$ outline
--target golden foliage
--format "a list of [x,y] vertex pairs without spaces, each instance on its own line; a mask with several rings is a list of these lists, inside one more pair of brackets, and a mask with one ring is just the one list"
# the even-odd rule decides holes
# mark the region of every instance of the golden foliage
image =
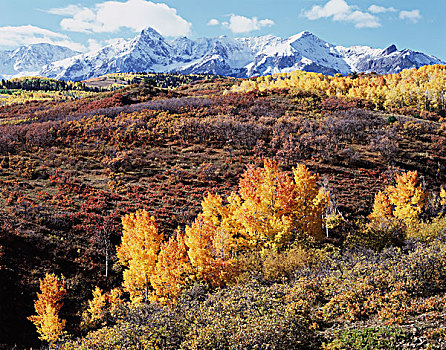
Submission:
[[300,71],[294,71],[290,73],[282,73],[251,79],[243,80],[241,84],[233,87],[232,91],[239,92],[260,91],[286,88],[297,91],[303,91],[322,92],[328,96],[332,96],[365,100],[372,102],[376,108],[383,109],[409,107],[431,111],[444,111],[446,107],[446,65],[431,65],[415,69],[404,70],[400,73],[376,76],[362,75],[355,77],[337,75],[333,76],[326,76],[322,74]]
[[[238,191],[226,198],[226,205],[219,195],[208,194],[202,201],[202,211],[190,226],[186,226],[184,234],[178,231],[175,239],[171,238],[162,244],[162,235],[158,233],[154,219],[144,211],[124,216],[122,220],[124,229],[121,246],[116,250],[120,264],[129,267],[124,272],[124,287],[129,293],[134,302],[151,299],[164,303],[176,300],[184,288],[195,278],[204,280],[214,287],[222,286],[235,278],[239,272],[238,259],[239,253],[249,250],[263,251],[269,249],[278,250],[287,247],[297,240],[306,240],[310,237],[318,239],[322,238],[323,215],[329,203],[329,194],[317,185],[318,176],[311,174],[305,166],[299,164],[293,171],[293,178],[280,171],[276,162],[266,160],[263,168],[249,167],[241,178]],[[154,293],[149,297],[149,283]]]
[[392,219],[396,219],[402,222],[406,227],[410,227],[414,223],[418,222],[419,217],[426,203],[426,193],[418,183],[418,175],[416,171],[409,171],[395,177],[396,184],[388,186],[384,192],[380,192],[376,195],[372,213],[368,216],[372,223],[384,223],[388,222]]
[[83,317],[82,326],[86,328],[94,328],[105,325],[107,320],[108,315],[113,314],[117,307],[123,304],[122,295],[122,291],[118,288],[112,289],[109,293],[105,293],[97,286],[93,291],[93,299],[88,302],[88,308],[84,312],[82,316]]
[[117,308],[123,304],[124,302],[122,299],[122,290],[119,288],[114,288],[107,294],[106,295],[106,299],[108,303],[109,309],[109,311],[113,314]]
[[409,226],[412,221],[417,221],[426,201],[426,193],[418,184],[418,175],[416,171],[410,171],[396,176],[396,185],[387,187],[387,192],[389,199],[393,206],[393,215],[404,222]]
[[186,227],[186,243],[189,249],[188,254],[192,265],[197,271],[198,276],[217,286],[228,282],[237,273],[236,258],[238,253],[247,250],[281,249],[298,239],[311,237],[318,239],[322,238],[322,216],[328,204],[329,194],[317,186],[318,176],[311,174],[305,166],[298,165],[293,171],[294,179],[279,170],[277,162],[266,160],[263,168],[248,167],[240,180],[238,193],[232,193],[227,199],[227,204],[223,205],[223,200],[220,196],[208,194],[202,203],[202,211],[192,225]]
[[303,165],[298,164],[293,170],[296,196],[293,212],[295,217],[295,221],[298,227],[307,235],[320,239],[322,238],[322,216],[328,206],[329,200],[329,193],[322,188],[317,187],[317,182],[319,178],[317,174],[311,174],[307,168]]
[[200,214],[192,224],[191,226],[186,226],[185,235],[185,241],[189,249],[188,254],[191,263],[195,270],[198,277],[207,281],[213,286],[220,286],[227,282],[233,276],[236,262],[234,256],[234,244],[233,237],[220,226],[211,223],[217,220],[208,214]]
[[380,221],[385,221],[392,217],[392,208],[391,203],[386,193],[381,191],[379,191],[375,196],[372,212],[369,216],[370,221],[371,220]]
[[66,321],[59,318],[57,309],[50,305],[46,305],[45,312],[40,316],[39,321],[39,325],[36,324],[38,331],[40,335],[39,339],[50,342],[56,341],[62,334],[65,326]]
[[269,161],[265,161],[263,169],[248,167],[239,183],[239,194],[242,200],[240,206],[236,212],[236,216],[243,228],[241,235],[243,244],[252,249],[263,249],[269,247],[279,247],[288,242],[292,239],[293,231],[293,219],[292,221],[294,183],[286,174],[279,172],[277,163]]
[[171,238],[166,242],[161,245],[161,248],[155,268],[150,280],[158,301],[165,302],[175,301],[182,291],[190,282],[192,273],[192,269],[187,252],[184,235],[178,231],[176,239]]
[[163,236],[159,232],[154,217],[144,210],[141,210],[135,213],[126,215],[122,218],[123,229],[123,233],[121,245],[117,249],[117,255],[120,264],[129,268],[124,271],[123,277],[124,279],[123,286],[130,294],[132,301],[137,302],[144,300],[148,301],[149,295],[150,276],[154,273],[154,271]]
[[88,306],[87,310],[83,313],[83,325],[89,327],[95,327],[101,325],[103,325],[106,317],[106,296],[100,288],[96,287],[93,291],[93,299],[88,302]]
[[440,203],[442,206],[446,206],[446,190],[443,188],[441,188],[440,195]]
[[329,203],[329,194],[317,186],[318,176],[312,175],[304,165],[298,165],[293,170],[294,179],[279,171],[277,162],[265,160],[263,169],[248,168],[241,179],[239,193],[242,200],[240,206],[235,212],[236,218],[240,223],[243,229],[241,233],[243,243],[253,249],[259,249],[270,248],[279,249],[292,242],[297,238],[306,238],[311,237],[322,240],[322,216]]
[[44,279],[40,279],[40,287],[41,293],[37,294],[38,298],[34,303],[35,310],[37,314],[29,317],[27,319],[34,323],[37,328],[38,333],[40,334],[39,339],[50,342],[56,341],[62,333],[65,325],[65,320],[61,320],[58,315],[59,312],[63,304],[62,301],[66,293],[65,277],[60,278],[53,274],[47,273]]

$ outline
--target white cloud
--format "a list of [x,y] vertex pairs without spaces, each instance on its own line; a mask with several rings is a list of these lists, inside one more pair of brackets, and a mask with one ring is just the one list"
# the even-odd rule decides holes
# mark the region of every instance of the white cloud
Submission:
[[260,20],[256,17],[249,18],[244,16],[235,15],[233,14],[230,18],[229,23],[225,22],[222,24],[227,27],[234,33],[245,33],[253,31],[258,30],[264,27],[269,27],[275,24],[272,20],[268,19],[264,19]]
[[323,6],[316,5],[307,11],[303,11],[303,15],[310,20],[317,20],[323,18],[331,18],[335,21],[340,21],[353,23],[358,28],[376,28],[381,26],[378,18],[370,13],[361,11],[354,6],[349,5],[345,0],[330,0]]
[[68,36],[42,28],[30,25],[24,26],[10,26],[0,27],[0,47],[9,48],[25,45],[43,43],[64,46],[79,51],[86,51],[87,49],[84,45],[71,41]]
[[376,14],[384,13],[389,12],[394,12],[398,11],[398,10],[392,7],[388,7],[388,8],[381,6],[372,4],[368,9],[369,12]]
[[43,11],[45,12],[56,15],[70,15],[72,16],[76,14],[79,10],[79,6],[75,5],[68,5],[67,7],[61,8],[54,8],[49,10]]
[[347,15],[345,19],[346,21],[354,23],[356,28],[376,28],[381,26],[381,25],[378,18],[374,16],[369,13],[363,12],[357,10]]
[[332,16],[336,19],[352,11],[350,7],[344,0],[330,0],[322,7],[318,5],[313,6],[312,9],[308,11],[304,11],[304,15],[311,20],[316,20],[322,18],[327,18]]
[[218,20],[214,18],[212,20],[211,18],[207,24],[209,26],[216,26],[220,24],[219,20]]
[[64,16],[71,16],[61,20],[60,24],[63,29],[68,31],[89,33],[94,32],[100,33],[109,32],[116,32],[123,28],[128,28],[136,32],[150,26],[156,30],[161,34],[167,36],[178,36],[190,34],[192,24],[177,14],[176,10],[163,3],[155,3],[151,1],[143,0],[128,0],[124,2],[116,1],[107,1],[97,4],[91,8],[78,5],[70,5],[64,8],[54,8],[47,11],[52,14]]
[[419,10],[415,9],[417,10],[408,11],[404,10],[399,13],[399,18],[403,20],[406,19],[414,23],[417,23],[422,17]]

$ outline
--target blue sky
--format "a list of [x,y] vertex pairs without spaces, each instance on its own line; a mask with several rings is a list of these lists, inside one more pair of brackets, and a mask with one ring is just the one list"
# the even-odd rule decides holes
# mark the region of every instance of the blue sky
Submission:
[[256,36],[270,34],[287,37],[305,30],[310,31],[328,42],[345,46],[364,45],[384,48],[394,43],[399,48],[409,48],[434,55],[446,61],[446,22],[442,18],[446,13],[446,0],[268,0],[172,0],[158,1],[136,0],[116,0],[112,1],[84,0],[0,0],[0,49],[9,49],[29,43],[46,42],[64,45],[80,51],[94,49],[118,39],[134,37],[143,27],[152,26],[165,36],[209,37],[223,35],[235,37]]

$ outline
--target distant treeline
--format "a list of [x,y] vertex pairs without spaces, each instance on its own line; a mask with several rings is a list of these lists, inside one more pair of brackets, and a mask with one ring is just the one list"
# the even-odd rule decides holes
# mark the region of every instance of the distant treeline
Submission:
[[166,89],[171,88],[176,88],[182,85],[190,84],[194,82],[206,80],[211,80],[216,79],[221,77],[221,76],[209,74],[188,74],[186,75],[178,73],[151,73],[138,72],[134,73],[117,73],[106,75],[112,79],[118,79],[126,82],[129,84],[139,84],[144,82],[151,85]]
[[231,89],[236,92],[264,91],[278,89],[287,89],[291,91],[319,92],[331,97],[368,101],[376,109],[389,111],[404,108],[414,108],[421,111],[433,112],[446,116],[446,65],[429,65],[414,69],[407,69],[395,74],[380,75],[370,74],[354,74],[350,76],[343,76],[339,74],[332,76],[298,70],[288,73],[281,73],[244,80]]
[[86,86],[84,82],[76,82],[59,80],[41,77],[24,77],[22,78],[15,78],[8,80],[2,79],[0,87],[1,88],[6,90],[13,89],[29,91],[71,91],[69,90],[96,92],[102,91],[102,89],[97,87],[90,87]]
[[103,91],[116,90],[124,85],[128,85],[144,83],[161,88],[169,89],[199,81],[208,80],[213,80],[221,76],[206,74],[195,74],[185,75],[177,73],[150,73],[139,72],[135,73],[115,73],[104,76],[116,80],[116,84],[108,86],[91,86],[83,81],[67,81],[41,77],[29,77],[15,78],[8,80],[2,79],[0,86],[0,93],[8,94],[8,90],[13,89],[29,91],[74,91],[99,92]]

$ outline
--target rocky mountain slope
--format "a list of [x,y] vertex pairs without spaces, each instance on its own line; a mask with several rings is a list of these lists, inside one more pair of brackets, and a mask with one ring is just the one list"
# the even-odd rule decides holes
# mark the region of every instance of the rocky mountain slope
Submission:
[[31,76],[38,75],[44,65],[73,56],[78,55],[79,53],[68,48],[60,46],[43,43],[39,44],[33,44],[20,47],[14,50],[0,51],[0,78],[8,79],[12,77],[25,76]]
[[[40,75],[65,80],[83,80],[109,73],[122,72],[177,72],[186,74],[197,73],[206,73],[240,77],[247,77],[300,70],[329,74],[359,72],[395,73],[408,68],[417,68],[424,65],[441,64],[445,63],[436,57],[407,49],[398,50],[394,44],[385,49],[377,49],[366,46],[343,47],[331,44],[306,31],[284,39],[270,35],[261,37],[231,38],[224,36],[213,38],[199,38],[194,40],[184,37],[169,41],[150,27],[131,40],[122,40],[93,52],[77,55],[66,53],[65,58],[52,54],[47,55],[57,59],[53,62],[29,60],[36,64],[29,68],[17,65],[16,71],[23,75],[22,70],[36,69],[40,63],[46,64],[39,73]],[[6,63],[6,68],[0,65],[0,74],[14,74],[13,65]]]

